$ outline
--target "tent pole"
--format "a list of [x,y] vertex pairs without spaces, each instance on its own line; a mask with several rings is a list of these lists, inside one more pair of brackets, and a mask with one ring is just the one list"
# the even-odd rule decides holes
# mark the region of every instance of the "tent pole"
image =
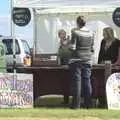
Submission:
[[11,34],[13,41],[13,68],[12,68],[14,73],[13,74],[13,80],[14,84],[13,82],[14,86],[13,89],[15,89],[16,84],[15,86],[16,74],[16,58],[15,45],[15,24],[13,22],[13,12],[14,4],[14,0],[11,0]]
[[13,25],[12,21],[13,9],[12,11],[13,7],[13,0],[9,0],[10,2],[10,8],[11,12],[10,21],[10,36],[12,36],[12,30],[13,32],[12,27],[12,23]]
[[14,4],[14,0],[12,0],[11,5],[11,34],[13,41],[13,69],[15,73],[16,60],[16,56],[15,53],[16,55],[15,50],[15,24],[13,22],[13,10],[14,6],[13,8]]
[[34,59],[36,51],[36,39],[37,41],[36,37],[36,33],[37,35],[36,30],[36,13],[34,8],[33,10],[33,59]]

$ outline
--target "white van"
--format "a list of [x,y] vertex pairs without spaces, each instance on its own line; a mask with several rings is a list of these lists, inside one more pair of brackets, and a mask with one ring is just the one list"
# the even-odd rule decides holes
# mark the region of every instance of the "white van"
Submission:
[[[15,47],[16,55],[15,53],[16,61],[16,67],[20,67],[29,66],[31,65],[31,61],[30,48],[26,40],[21,40],[23,39],[16,38],[15,41]],[[2,37],[2,41],[4,45],[5,53],[5,62],[7,69],[8,72],[12,72],[13,70],[14,63],[13,60],[14,60],[13,57],[13,38],[11,37]]]

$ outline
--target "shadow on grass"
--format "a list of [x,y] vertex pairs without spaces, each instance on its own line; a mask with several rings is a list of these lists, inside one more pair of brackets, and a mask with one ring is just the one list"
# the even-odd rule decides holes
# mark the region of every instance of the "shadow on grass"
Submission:
[[[69,99],[68,103],[64,103],[64,99],[63,96],[55,95],[50,95],[46,96],[43,96],[37,99],[34,104],[34,107],[38,108],[42,107],[49,108],[70,108],[72,101],[72,97],[69,97]],[[96,99],[94,99],[92,100],[93,106],[91,107],[95,108],[99,108],[96,104]],[[84,108],[84,103],[82,98],[81,103],[81,108]],[[103,107],[103,109],[106,109],[106,107]]]
[[64,99],[63,96],[60,96],[56,95],[58,96],[54,95],[49,95],[47,96],[43,96],[37,99],[34,104],[35,107],[43,107],[47,108],[45,107],[50,108],[58,108],[69,107],[71,101],[71,97],[69,100],[69,103],[67,104],[64,103]]

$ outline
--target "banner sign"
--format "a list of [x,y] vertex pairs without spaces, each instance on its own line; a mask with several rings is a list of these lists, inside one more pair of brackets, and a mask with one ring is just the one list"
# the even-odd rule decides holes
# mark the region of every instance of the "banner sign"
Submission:
[[30,22],[31,18],[31,14],[29,9],[27,8],[15,8],[17,7],[13,8],[13,21],[16,25],[20,26],[24,26],[28,24]]
[[28,108],[33,107],[33,75],[31,74],[25,74],[21,73],[19,74],[13,75],[13,73],[0,73],[0,108]]
[[120,73],[115,73],[111,75],[108,79],[106,85],[106,91],[107,99],[108,109],[119,110],[120,110]]

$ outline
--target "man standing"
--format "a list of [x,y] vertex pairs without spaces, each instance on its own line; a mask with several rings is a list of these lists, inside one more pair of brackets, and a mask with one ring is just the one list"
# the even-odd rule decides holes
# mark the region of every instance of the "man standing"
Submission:
[[71,60],[70,58],[70,63],[69,65],[72,77],[72,94],[73,98],[72,100],[72,104],[71,108],[75,109],[76,108],[80,108],[81,98],[81,90],[83,91],[84,101],[85,107],[88,108],[92,107],[92,99],[91,101],[92,90],[90,76],[91,78],[91,65],[92,61],[93,43],[93,33],[85,27],[86,22],[83,16],[79,16],[76,21],[77,26],[78,27],[71,30],[72,35],[71,38],[71,43],[73,52],[73,56]]

